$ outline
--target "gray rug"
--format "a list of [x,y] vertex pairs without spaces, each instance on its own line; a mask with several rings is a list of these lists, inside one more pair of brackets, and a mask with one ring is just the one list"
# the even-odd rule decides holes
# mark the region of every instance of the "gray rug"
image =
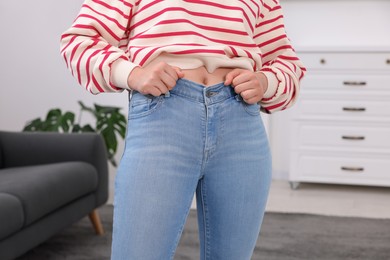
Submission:
[[[353,260],[390,260],[390,220],[381,220],[322,216],[301,214],[266,213],[262,229],[262,233],[259,239],[252,260]],[[109,259],[110,254],[112,222],[112,205],[104,205],[99,211],[106,233],[103,237],[95,235],[90,222],[87,217],[58,234],[17,260],[105,260]],[[175,260],[194,260],[199,259],[199,246],[197,230],[196,210],[191,210],[175,256]]]

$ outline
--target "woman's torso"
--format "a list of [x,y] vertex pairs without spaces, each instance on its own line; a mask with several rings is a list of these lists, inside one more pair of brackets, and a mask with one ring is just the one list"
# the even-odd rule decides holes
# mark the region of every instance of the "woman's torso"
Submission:
[[232,69],[233,68],[218,68],[211,73],[209,73],[205,67],[203,66],[193,69],[186,69],[182,70],[184,74],[184,78],[195,82],[201,84],[205,86],[209,86],[214,85],[220,83],[224,81],[226,76]]

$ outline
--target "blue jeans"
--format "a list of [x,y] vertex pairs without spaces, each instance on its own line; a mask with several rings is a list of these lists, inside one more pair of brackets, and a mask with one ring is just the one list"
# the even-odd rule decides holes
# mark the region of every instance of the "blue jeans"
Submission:
[[173,259],[190,208],[194,193],[196,192],[201,260],[243,260],[251,258],[260,230],[266,204],[271,178],[271,157],[267,137],[261,120],[258,104],[250,105],[244,102],[240,96],[236,94],[231,86],[226,86],[222,83],[207,87],[185,79],[179,79],[175,88],[165,95],[154,97],[134,92],[129,103],[129,120],[124,153],[120,163],[115,181],[113,235],[111,260],[164,260]]

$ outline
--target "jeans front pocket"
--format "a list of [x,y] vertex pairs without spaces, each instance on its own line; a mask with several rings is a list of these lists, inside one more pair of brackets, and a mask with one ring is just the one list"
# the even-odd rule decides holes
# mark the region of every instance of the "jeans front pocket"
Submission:
[[155,111],[160,107],[164,100],[164,96],[157,96],[157,97],[150,95],[144,95],[138,92],[133,92],[129,104],[129,119],[137,118],[142,117],[149,115]]
[[260,108],[261,108],[259,104],[258,103],[252,104],[250,104],[246,103],[240,95],[237,95],[236,98],[241,104],[244,109],[249,115],[256,116],[260,115]]

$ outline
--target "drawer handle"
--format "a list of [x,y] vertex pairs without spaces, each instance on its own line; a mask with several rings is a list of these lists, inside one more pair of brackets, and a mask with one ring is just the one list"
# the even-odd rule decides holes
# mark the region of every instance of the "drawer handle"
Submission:
[[343,111],[354,112],[362,112],[366,111],[366,108],[362,107],[343,107]]
[[362,167],[341,167],[341,170],[351,172],[363,172],[364,170],[364,168]]
[[342,139],[347,140],[365,140],[365,137],[363,136],[342,136]]
[[390,59],[387,59],[386,62],[389,66],[390,64]]
[[365,86],[367,83],[364,81],[344,81],[343,84],[347,86]]
[[320,58],[320,63],[322,64],[326,64],[326,60],[322,58],[321,60]]

